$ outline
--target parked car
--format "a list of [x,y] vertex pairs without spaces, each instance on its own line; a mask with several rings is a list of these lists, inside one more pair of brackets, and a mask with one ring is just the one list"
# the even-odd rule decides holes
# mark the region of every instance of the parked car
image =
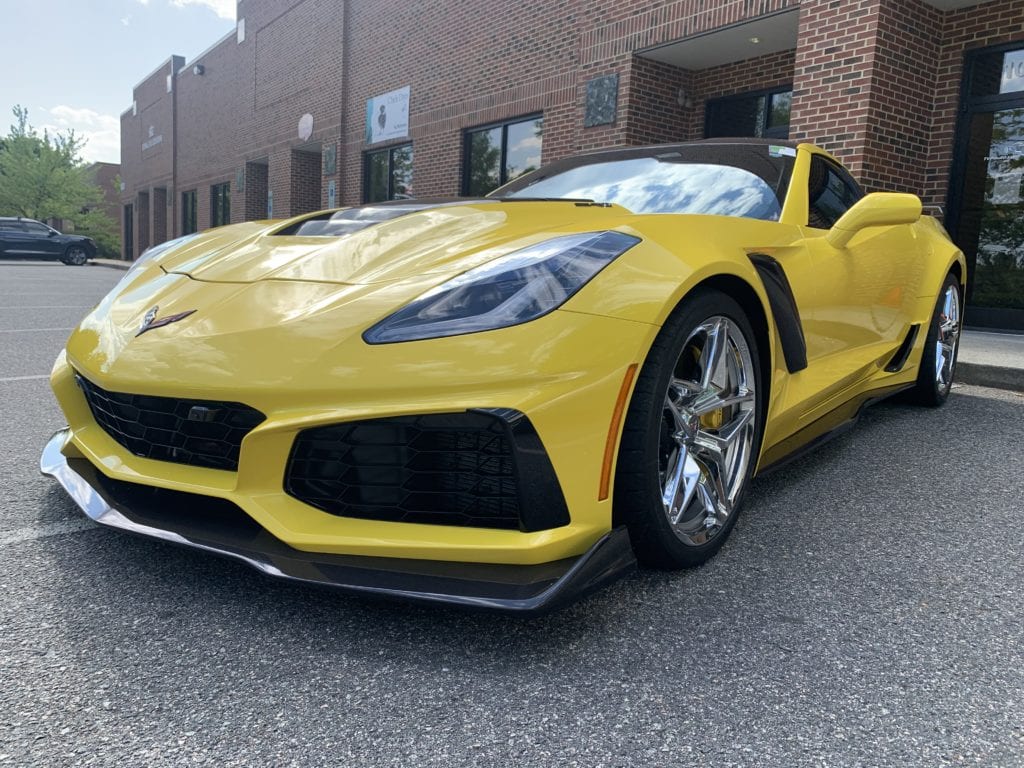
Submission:
[[81,266],[96,255],[96,243],[90,238],[79,235],[64,234],[41,222],[32,219],[17,217],[0,217],[0,258],[56,259],[68,265]]
[[392,201],[306,215],[282,222],[247,222],[181,238],[151,249],[78,327],[54,366],[51,383],[69,425],[46,445],[40,468],[57,479],[87,515],[107,526],[239,559],[270,575],[376,595],[522,612],[538,612],[574,599],[636,565],[670,569],[697,566],[715,554],[732,530],[751,479],[814,447],[855,419],[865,406],[897,392],[926,407],[944,403],[953,381],[967,272],[963,255],[913,194],[865,193],[835,158],[810,144],[733,140],[614,150],[566,159],[527,174],[482,199]]

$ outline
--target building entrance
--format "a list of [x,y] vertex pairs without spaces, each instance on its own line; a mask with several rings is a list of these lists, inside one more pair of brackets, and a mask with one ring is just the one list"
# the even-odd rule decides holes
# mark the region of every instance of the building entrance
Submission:
[[1018,43],[1016,48],[1004,47],[975,54],[967,62],[963,104],[966,108],[959,123],[956,164],[951,192],[951,230],[956,241],[967,257],[969,269],[968,309],[965,318],[968,325],[1024,331],[1024,46]]

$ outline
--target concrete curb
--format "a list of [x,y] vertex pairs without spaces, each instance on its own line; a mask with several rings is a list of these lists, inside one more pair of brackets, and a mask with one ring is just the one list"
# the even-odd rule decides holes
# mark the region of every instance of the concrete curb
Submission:
[[95,266],[113,269],[121,271],[127,271],[132,266],[131,262],[109,259],[94,259],[89,261],[89,266]]
[[127,271],[131,266],[131,262],[108,259],[91,259],[88,266],[96,266],[114,269],[122,271]]
[[957,361],[955,380],[960,383],[1014,391],[1024,392],[1024,368],[1015,368]]

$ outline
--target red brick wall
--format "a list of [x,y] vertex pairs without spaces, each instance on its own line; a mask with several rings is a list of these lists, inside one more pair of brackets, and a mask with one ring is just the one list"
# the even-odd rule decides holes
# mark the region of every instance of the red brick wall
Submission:
[[[631,85],[632,89],[626,126],[627,139],[630,144],[649,144],[689,140],[692,136],[693,114],[696,108],[695,87],[697,75],[690,71],[640,57],[633,57],[631,69]],[[680,104],[680,92],[691,101],[689,108]]]
[[689,132],[690,139],[701,139],[704,134],[706,100],[792,84],[794,79],[795,51],[789,50],[774,53],[699,71],[694,79],[694,108],[691,115],[692,120]]
[[874,58],[874,37],[877,26],[879,0],[850,0],[840,3],[829,0],[804,0],[801,4],[794,72],[794,91],[791,121],[791,138],[816,143],[841,158],[856,176],[864,167],[870,105],[870,68]]
[[[135,201],[139,192],[167,186],[174,206],[168,236],[180,231],[180,192],[196,188],[199,227],[209,226],[209,186],[232,181],[232,221],[265,216],[266,191],[273,190],[276,217],[325,205],[327,181],[336,179],[338,204],[358,203],[362,196],[362,159],[367,148],[364,133],[366,99],[406,85],[411,88],[410,139],[414,146],[414,192],[420,196],[456,194],[460,188],[464,130],[470,127],[537,113],[545,115],[543,161],[594,148],[701,137],[705,99],[793,83],[792,137],[818,142],[841,156],[868,187],[923,190],[928,202],[943,202],[949,170],[964,49],[1024,38],[1024,0],[1000,0],[945,14],[919,0],[722,0],[522,0],[514,4],[486,0],[439,0],[431,4],[392,0],[238,0],[238,19],[245,19],[245,39],[240,45],[233,34],[196,59],[176,78],[173,99],[166,91],[167,64],[134,89],[140,115],[122,115],[123,202]],[[636,56],[636,51],[800,5],[798,49],[689,73]],[[619,75],[617,118],[613,125],[583,128],[585,85],[592,77]],[[327,144],[337,144],[337,174],[329,178],[305,163]],[[236,173],[252,161],[266,162],[267,177],[249,174],[244,195],[235,188]],[[151,123],[165,141],[144,155],[140,146]],[[313,135],[305,145],[296,132],[300,116],[313,115]],[[171,144],[170,105],[177,100],[177,144]],[[678,105],[680,87],[693,99],[692,108]],[[194,62],[206,67],[202,77],[191,74]]]
[[321,202],[321,153],[295,151],[293,150],[291,159],[290,198],[292,215],[316,211],[324,207]]
[[[210,226],[210,207],[209,186],[227,181],[232,183],[232,221],[243,221],[244,209],[234,198],[236,174],[252,144],[253,100],[254,96],[252,73],[253,48],[247,34],[247,42],[240,46],[232,33],[186,66],[177,78],[178,124],[178,156],[176,180],[178,193],[175,197],[174,232],[181,234],[180,192],[197,190],[197,224],[200,230]],[[196,64],[204,67],[201,76],[193,73]]]
[[929,149],[923,188],[925,201],[930,204],[945,205],[953,159],[954,137],[957,122],[964,57],[967,51],[999,44],[1024,41],[1024,0],[1003,0],[947,13],[943,19],[942,40],[937,59],[933,117],[929,139]]
[[404,86],[410,86],[410,135],[414,145],[414,191],[421,196],[455,194],[459,189],[463,129],[538,112],[545,112],[544,159],[575,149],[576,115],[567,113],[578,99],[577,67],[580,1],[552,3],[547,0],[524,0],[514,3],[497,3],[486,0],[467,0],[412,4],[404,0],[349,3],[348,9],[352,50],[348,58],[346,123],[339,149],[340,200],[345,203],[359,202],[362,197],[362,158],[365,150],[382,148],[387,144],[365,146],[365,106],[367,99]]
[[884,0],[879,4],[875,55],[870,86],[871,100],[868,116],[869,131],[866,138],[865,161],[860,172],[866,188],[920,193],[924,186],[924,171],[928,158],[936,74],[936,61],[942,30],[942,13],[918,0]]

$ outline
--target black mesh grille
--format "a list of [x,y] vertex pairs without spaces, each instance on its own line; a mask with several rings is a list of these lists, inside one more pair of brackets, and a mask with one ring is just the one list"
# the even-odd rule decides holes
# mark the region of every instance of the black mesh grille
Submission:
[[520,528],[520,508],[515,457],[505,426],[499,418],[477,413],[461,413],[400,417],[362,421],[304,430],[297,438],[286,473],[285,488],[291,496],[327,512],[341,516],[378,520],[496,528]]
[[109,392],[80,376],[76,380],[84,393],[94,419],[113,439],[137,456],[195,466],[236,471],[241,443],[246,434],[265,419],[264,414],[240,403],[183,399]]

